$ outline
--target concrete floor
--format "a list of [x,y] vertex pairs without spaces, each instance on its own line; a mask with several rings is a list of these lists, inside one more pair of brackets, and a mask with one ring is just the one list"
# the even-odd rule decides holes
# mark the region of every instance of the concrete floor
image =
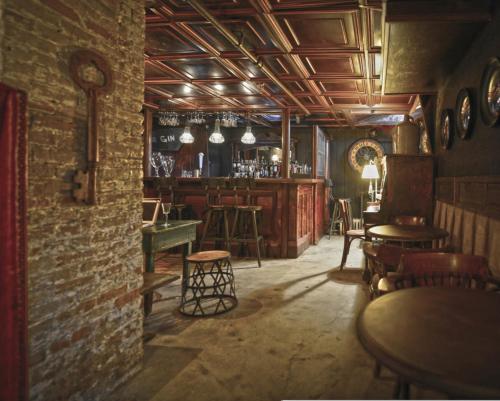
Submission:
[[[271,401],[289,399],[389,399],[392,395],[394,376],[385,368],[380,379],[373,378],[374,361],[364,350],[358,341],[355,330],[355,319],[360,310],[368,301],[367,289],[361,278],[362,252],[354,241],[345,271],[340,272],[335,268],[340,264],[343,242],[342,237],[324,237],[318,246],[311,246],[299,259],[265,260],[261,269],[254,260],[234,260],[233,265],[239,302],[235,309],[218,317],[202,318],[190,318],[182,316],[176,311],[179,301],[180,283],[166,288],[154,304],[153,314],[146,319],[144,332],[155,336],[145,344],[144,369],[118,393],[118,399],[125,401]],[[443,398],[438,394],[412,387],[412,398]]]

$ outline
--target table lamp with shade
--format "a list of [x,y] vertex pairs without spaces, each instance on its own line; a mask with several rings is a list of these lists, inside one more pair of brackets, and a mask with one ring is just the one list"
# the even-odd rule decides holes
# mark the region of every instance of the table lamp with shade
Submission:
[[[368,193],[372,202],[376,202],[376,195],[378,190],[377,185],[378,187],[378,179],[380,178],[378,170],[376,165],[372,159],[370,162],[364,166],[361,177],[364,179],[368,179],[370,180]],[[375,191],[373,188],[372,180],[375,180]]]

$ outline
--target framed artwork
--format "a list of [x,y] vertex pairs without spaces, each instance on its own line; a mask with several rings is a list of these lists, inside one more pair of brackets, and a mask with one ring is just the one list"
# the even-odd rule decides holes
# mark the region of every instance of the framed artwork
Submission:
[[498,124],[500,120],[500,61],[497,57],[490,60],[483,73],[481,81],[479,99],[480,110],[483,121],[486,125],[492,127]]
[[455,124],[457,136],[462,139],[468,139],[471,135],[475,119],[475,109],[472,94],[469,89],[464,88],[458,93],[456,101],[455,112]]
[[452,140],[453,130],[453,124],[452,111],[449,109],[444,109],[441,114],[440,123],[440,131],[439,129],[440,136],[440,140],[442,149],[446,150],[450,148]]

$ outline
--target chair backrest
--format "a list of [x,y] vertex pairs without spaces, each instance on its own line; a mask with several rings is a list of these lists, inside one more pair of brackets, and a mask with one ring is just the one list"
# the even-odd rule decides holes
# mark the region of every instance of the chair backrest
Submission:
[[233,190],[234,204],[237,205],[238,203],[238,191],[245,191],[244,200],[245,198],[245,203],[248,204],[250,199],[249,200],[250,194],[250,187],[251,183],[249,178],[241,177],[230,178],[230,186]]
[[400,216],[394,216],[390,219],[392,224],[401,225],[418,225],[422,226],[426,225],[426,220],[424,216],[398,215]]
[[384,273],[389,271],[393,272],[398,271],[402,255],[413,253],[445,253],[452,252],[452,248],[436,248],[432,249],[418,248],[404,248],[400,246],[387,244],[380,244],[377,249],[377,254],[375,260],[376,265],[379,265],[380,269],[379,273]]
[[[202,178],[201,183],[206,193],[206,199],[208,205],[213,204],[222,204],[221,194],[221,190],[226,188],[226,182],[225,178]],[[215,197],[215,200],[211,199]]]
[[344,199],[340,198],[342,199],[338,199],[339,204],[339,208],[344,227],[344,232],[346,232],[351,229],[352,225],[352,211],[350,203],[350,199]]
[[420,286],[442,286],[446,287],[485,288],[487,279],[489,275],[488,264],[487,259],[481,256],[452,253],[423,253],[411,253],[402,255],[400,265],[401,278],[395,281],[395,288],[402,288]]
[[158,177],[156,183],[157,181],[156,187],[158,191],[160,197],[167,195],[169,196],[172,203],[175,203],[175,199],[174,191],[179,185],[177,179],[173,175],[169,177]]

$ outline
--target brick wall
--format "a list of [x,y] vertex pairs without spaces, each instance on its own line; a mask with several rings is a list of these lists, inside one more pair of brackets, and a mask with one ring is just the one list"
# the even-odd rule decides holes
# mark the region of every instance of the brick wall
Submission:
[[[3,70],[1,80],[7,84],[25,90],[29,98],[29,278],[30,388],[32,400],[97,400],[110,398],[106,394],[139,369],[142,356],[142,315],[138,290],[141,284],[140,270],[142,263],[141,242],[142,130],[144,20],[144,3],[136,0],[3,0],[4,33],[2,48]],[[101,160],[97,193],[99,201],[98,206],[79,206],[74,203],[66,187],[74,169],[85,168],[86,96],[71,80],[68,70],[68,59],[75,48],[93,48],[105,55],[114,72],[114,87],[112,92],[98,100],[101,132],[100,149]]]

